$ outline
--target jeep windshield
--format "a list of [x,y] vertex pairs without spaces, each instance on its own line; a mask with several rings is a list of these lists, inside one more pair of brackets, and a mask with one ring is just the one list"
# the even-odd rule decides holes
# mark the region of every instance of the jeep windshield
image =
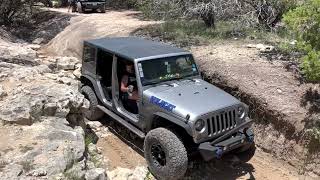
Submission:
[[139,73],[141,80],[143,86],[155,84],[167,81],[176,80],[186,78],[197,75],[199,74],[196,65],[192,56],[193,55],[184,55],[182,56],[167,57],[165,58],[155,59],[142,61],[138,63],[138,67]]

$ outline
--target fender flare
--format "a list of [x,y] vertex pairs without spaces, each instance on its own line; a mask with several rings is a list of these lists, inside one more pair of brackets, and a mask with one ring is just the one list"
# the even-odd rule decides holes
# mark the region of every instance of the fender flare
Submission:
[[153,116],[157,116],[165,119],[176,125],[181,127],[181,128],[185,129],[185,130],[191,137],[193,136],[191,127],[189,125],[186,121],[182,121],[184,120],[173,116],[171,116],[163,112],[157,112],[153,114],[155,115]]

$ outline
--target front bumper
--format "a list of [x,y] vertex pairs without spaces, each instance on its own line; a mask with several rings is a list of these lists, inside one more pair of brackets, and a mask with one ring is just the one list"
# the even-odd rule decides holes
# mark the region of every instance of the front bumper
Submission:
[[103,2],[83,2],[82,5],[83,8],[86,9],[98,9],[102,7],[105,7],[105,3]]
[[254,135],[252,129],[247,129],[242,132],[240,130],[237,134],[217,143],[207,142],[200,144],[198,148],[201,155],[205,161],[209,161],[214,158],[221,158],[223,154],[224,154],[240,147],[254,143]]

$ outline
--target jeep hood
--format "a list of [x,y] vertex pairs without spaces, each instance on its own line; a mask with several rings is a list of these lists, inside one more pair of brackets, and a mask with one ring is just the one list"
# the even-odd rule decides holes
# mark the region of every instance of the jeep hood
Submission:
[[200,79],[194,80],[196,81],[186,80],[171,82],[170,85],[161,85],[147,89],[144,94],[147,98],[152,99],[151,97],[155,97],[160,100],[175,106],[172,112],[182,117],[186,117],[186,115],[190,114],[190,120],[192,120],[207,113],[219,110],[233,105],[240,104],[241,102],[231,95],[207,82]]

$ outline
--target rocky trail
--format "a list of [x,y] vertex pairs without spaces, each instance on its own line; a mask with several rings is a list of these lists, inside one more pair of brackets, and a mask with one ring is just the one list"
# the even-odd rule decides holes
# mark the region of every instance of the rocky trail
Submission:
[[[227,156],[220,160],[218,160],[207,163],[200,162],[199,156],[194,156],[188,170],[187,175],[184,179],[188,180],[205,179],[214,179],[218,180],[223,179],[237,179],[241,180],[254,179],[259,179],[272,180],[276,179],[291,180],[297,180],[302,178],[304,176],[299,176],[297,170],[284,162],[276,159],[269,154],[265,153],[260,149],[258,149],[254,158],[249,163],[243,163],[235,156]],[[99,137],[97,145],[103,155],[108,159],[107,162],[108,174],[111,179],[132,179],[140,172],[143,176],[147,172],[146,163],[143,157],[142,146],[142,141],[133,136],[128,136],[127,131],[118,126],[97,122],[90,122],[89,124]],[[101,122],[110,121],[109,117],[105,117]],[[141,175],[138,179],[144,179]]]
[[[48,43],[41,46],[23,42],[12,42],[10,38],[0,37],[0,148],[0,179],[49,179],[53,177],[57,179],[71,179],[75,176],[88,179],[103,178],[107,176],[111,179],[153,179],[148,172],[141,150],[141,140],[127,133],[120,126],[112,124],[107,116],[99,122],[85,122],[81,113],[89,104],[77,90],[77,78],[81,65],[78,59],[81,55],[81,46],[84,39],[112,36],[128,36],[138,28],[160,22],[146,21],[139,19],[139,13],[132,11],[108,11],[104,14],[99,13],[77,14],[66,13],[67,9],[48,9],[54,12],[70,15],[69,25]],[[196,159],[190,163],[186,179],[265,179],[269,180],[318,179],[303,175],[300,175],[297,168],[290,165],[277,156],[264,152],[265,148],[259,148],[251,162],[243,163],[235,156],[228,156],[222,159],[208,163],[199,163]],[[238,45],[228,44],[228,46],[196,47],[192,49],[196,57],[203,58],[213,56],[229,60],[229,55],[219,53]],[[96,145],[91,143],[87,144],[86,123],[98,138]],[[239,50],[243,58],[257,59],[256,51],[243,48]],[[199,62],[202,67],[206,63],[212,68],[216,68],[209,59]],[[261,136],[258,142],[263,143],[265,137]],[[223,68],[232,66],[221,62]],[[250,78],[244,74],[241,78]],[[269,144],[276,141],[271,138]],[[73,56],[78,58],[67,57],[65,56]]]

